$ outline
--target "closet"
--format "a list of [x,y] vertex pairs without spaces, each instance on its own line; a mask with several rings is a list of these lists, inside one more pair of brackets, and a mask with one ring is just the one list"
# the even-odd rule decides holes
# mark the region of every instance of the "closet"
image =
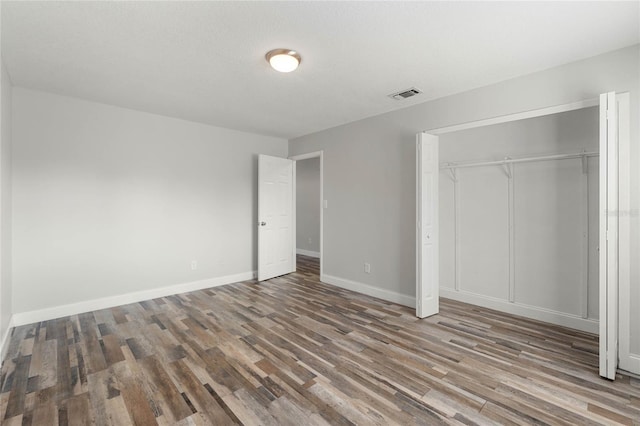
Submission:
[[591,332],[598,333],[599,295],[598,258],[599,212],[599,110],[598,106],[442,134],[439,139],[439,270],[440,296],[446,297]]
[[593,333],[599,335],[599,375],[614,380],[618,368],[640,375],[640,322],[638,318],[638,288],[632,282],[632,233],[637,210],[633,207],[632,152],[629,93],[608,92],[587,100],[432,129],[416,135],[416,317],[424,318],[438,313],[440,296]]

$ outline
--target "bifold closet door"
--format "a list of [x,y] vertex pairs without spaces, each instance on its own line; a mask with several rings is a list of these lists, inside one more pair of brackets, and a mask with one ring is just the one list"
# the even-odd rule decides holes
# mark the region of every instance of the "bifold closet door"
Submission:
[[618,239],[619,235],[618,222],[619,207],[618,202],[618,107],[615,92],[600,95],[600,250],[600,338],[599,371],[601,376],[614,380],[618,362],[618,325],[619,321],[618,312],[618,280],[619,276]]
[[416,153],[416,187],[417,195],[416,218],[416,317],[423,318],[433,315],[439,312],[439,199],[439,140],[438,136],[420,132],[417,136]]

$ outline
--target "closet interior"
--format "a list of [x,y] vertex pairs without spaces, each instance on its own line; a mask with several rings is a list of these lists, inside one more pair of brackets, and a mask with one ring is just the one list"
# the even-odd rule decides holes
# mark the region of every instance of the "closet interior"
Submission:
[[592,332],[598,331],[598,297],[599,115],[597,106],[572,111],[448,133],[440,136],[439,220],[440,238],[440,296],[447,297]]

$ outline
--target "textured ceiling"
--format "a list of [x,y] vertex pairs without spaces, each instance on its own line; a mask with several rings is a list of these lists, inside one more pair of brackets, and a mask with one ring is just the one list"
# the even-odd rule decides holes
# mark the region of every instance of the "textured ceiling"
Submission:
[[[640,42],[639,2],[16,2],[2,1],[2,54],[13,84],[250,132],[290,138],[592,56]],[[263,57],[268,50],[281,47],[297,49],[303,58],[300,68],[289,75],[272,71]],[[424,94],[404,101],[394,101],[385,95],[413,86],[423,89]]]

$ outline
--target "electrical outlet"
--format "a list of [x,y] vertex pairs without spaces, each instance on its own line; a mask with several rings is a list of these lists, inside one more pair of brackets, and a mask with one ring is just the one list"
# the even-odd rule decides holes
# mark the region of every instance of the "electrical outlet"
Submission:
[[371,267],[370,263],[366,263],[365,261],[364,266],[364,272],[368,274],[369,273],[371,272]]
[[191,270],[197,270],[198,264],[197,266],[197,262],[196,260],[192,260],[191,263]]
[[312,244],[312,238],[308,238],[308,244]]

